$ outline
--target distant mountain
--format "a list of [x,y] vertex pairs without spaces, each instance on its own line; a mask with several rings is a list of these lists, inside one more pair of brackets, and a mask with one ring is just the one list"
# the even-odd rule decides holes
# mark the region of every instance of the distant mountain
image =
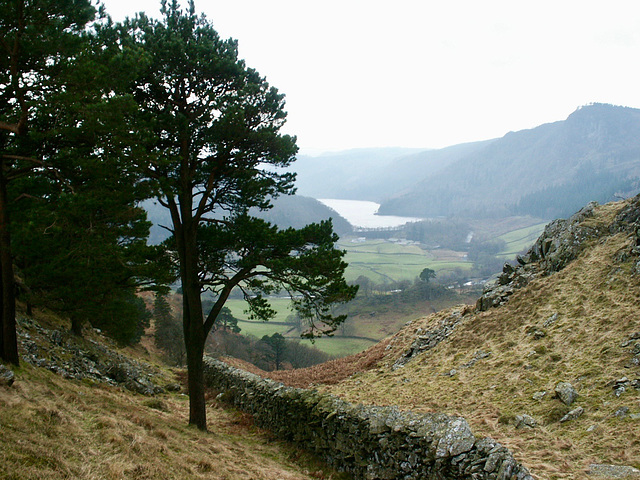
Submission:
[[[291,168],[297,173],[296,186],[299,194],[315,198],[331,198],[375,201],[379,202],[387,197],[377,189],[385,172],[389,171],[399,158],[420,152],[416,149],[385,148],[377,149],[358,149],[312,156],[299,155]],[[398,190],[390,188],[392,194]]]
[[589,201],[607,202],[617,195],[626,196],[639,192],[640,162],[640,110],[603,104],[594,104],[580,108],[563,121],[542,125],[533,129],[509,133],[502,138],[482,144],[437,170],[426,168],[414,170],[413,175],[421,180],[382,204],[379,213],[422,217],[447,216],[483,217],[528,214],[549,219],[567,215]]
[[332,209],[313,198],[296,195],[291,196],[282,196],[276,199],[273,208],[264,212],[252,211],[251,213],[256,216],[264,219],[276,225],[281,228],[301,228],[310,223],[316,223],[331,218],[335,232],[342,236],[352,233],[353,228],[349,222]]
[[[292,196],[283,196],[276,199],[273,208],[263,212],[252,210],[251,214],[268,221],[283,229],[289,227],[300,228],[310,223],[315,223],[332,218],[334,230],[339,235],[346,235],[351,233],[353,229],[349,222],[333,210],[315,199],[297,195]],[[168,210],[152,200],[146,200],[142,206],[147,211],[148,219],[153,223],[148,243],[159,244],[171,235],[165,227],[171,225],[171,220]]]

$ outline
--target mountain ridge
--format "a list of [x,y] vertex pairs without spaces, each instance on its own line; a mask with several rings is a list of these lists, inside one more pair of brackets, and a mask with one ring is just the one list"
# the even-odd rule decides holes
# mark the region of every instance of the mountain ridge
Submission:
[[450,146],[445,148],[412,152],[393,149],[366,149],[338,152],[316,157],[300,156],[293,167],[297,173],[299,194],[317,198],[331,198],[374,201],[381,204],[379,214],[418,217],[496,218],[514,215],[528,215],[548,219],[567,216],[591,200],[603,203],[640,192],[640,109],[596,103],[580,107],[563,120],[543,124],[537,127],[508,133],[499,138]]
[[[601,202],[612,201],[614,193],[637,194],[640,171],[640,110],[603,104],[594,104],[577,109],[566,120],[545,124],[532,129],[512,132],[453,162],[441,171],[427,174],[413,189],[382,204],[379,213],[429,217],[446,215],[463,216],[505,216],[509,214],[531,214],[549,219],[570,214],[572,209],[578,208],[576,201],[583,205],[592,199]],[[518,207],[518,203],[525,195],[554,196],[555,204],[545,215]],[[596,185],[591,198],[584,198],[579,184],[588,182]],[[600,183],[612,186],[606,191],[597,187]],[[562,206],[567,199],[570,207]]]

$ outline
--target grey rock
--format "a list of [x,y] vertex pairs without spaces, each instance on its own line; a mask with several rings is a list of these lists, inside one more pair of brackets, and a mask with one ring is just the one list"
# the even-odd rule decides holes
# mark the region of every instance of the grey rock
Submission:
[[468,451],[474,446],[476,440],[465,420],[461,418],[457,418],[451,421],[438,443],[435,454],[436,458],[455,456]]
[[553,314],[553,315],[544,322],[543,327],[547,328],[556,322],[558,318],[558,314],[556,313]]
[[560,382],[556,385],[555,390],[556,395],[565,405],[569,406],[574,403],[574,402],[578,396],[578,394],[574,387],[568,382]]
[[545,391],[540,391],[535,393],[534,393],[532,397],[535,400],[539,401],[543,399],[547,394],[547,392]]
[[537,422],[534,418],[527,414],[524,414],[515,416],[515,425],[517,429],[521,429],[526,427],[533,428],[537,427]]
[[581,416],[584,412],[584,411],[583,407],[578,407],[570,411],[560,419],[560,423],[564,423],[565,422],[574,420]]
[[430,350],[449,337],[457,326],[462,320],[463,316],[462,311],[454,311],[450,316],[442,320],[438,329],[427,331],[418,330],[418,335],[409,348],[394,364],[391,369],[395,370],[402,367],[418,355]]
[[5,386],[9,387],[14,384],[15,379],[15,375],[12,370],[5,366],[0,364],[0,386]]
[[588,475],[592,477],[610,479],[640,479],[640,470],[630,466],[620,466],[605,464],[591,464]]
[[543,331],[538,329],[535,329],[532,334],[533,338],[537,340],[540,339],[544,338],[546,335],[547,334]]
[[625,406],[619,408],[614,412],[613,416],[616,417],[621,418],[625,418],[627,415],[629,411],[629,408]]
[[482,350],[478,350],[474,355],[472,359],[466,363],[461,366],[461,368],[470,368],[474,365],[479,361],[490,356],[491,356],[491,352],[486,352]]

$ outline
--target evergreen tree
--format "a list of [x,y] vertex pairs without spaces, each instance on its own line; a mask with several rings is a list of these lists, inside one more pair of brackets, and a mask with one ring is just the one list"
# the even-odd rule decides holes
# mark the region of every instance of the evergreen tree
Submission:
[[234,317],[231,311],[228,307],[223,307],[218,315],[216,323],[214,326],[226,331],[230,331],[234,333],[238,333],[242,330],[238,325],[238,319]]
[[267,362],[275,366],[275,370],[280,370],[281,368],[287,346],[285,338],[279,333],[275,333],[270,336],[266,335],[262,337],[261,341],[266,344],[269,348],[265,350]]
[[64,88],[59,83],[70,67],[71,61],[83,47],[83,32],[87,24],[94,18],[95,10],[88,0],[45,0],[34,2],[23,0],[8,0],[3,3],[0,13],[0,306],[2,327],[0,331],[0,358],[18,364],[18,356],[15,317],[15,290],[10,231],[11,227],[9,212],[10,197],[8,191],[8,183],[22,176],[37,172],[39,176],[50,169],[49,154],[41,139],[52,127],[44,111],[48,108],[52,110]]
[[[27,164],[14,179],[7,192],[15,200],[7,210],[13,215],[12,232],[16,240],[13,252],[28,285],[41,303],[70,317],[73,331],[79,335],[86,319],[124,344],[139,340],[146,316],[135,297],[136,290],[169,281],[168,263],[162,261],[162,249],[145,245],[150,225],[138,202],[148,194],[139,174],[130,166],[137,140],[131,123],[136,106],[125,89],[130,84],[125,80],[135,73],[135,52],[123,56],[116,44],[116,30],[107,19],[78,32],[62,46],[73,45],[73,51],[50,51],[61,58],[48,62],[58,66],[44,82],[46,95],[27,92],[40,101],[29,116],[30,126],[26,134],[12,136],[9,146],[33,157],[20,157],[20,161]],[[70,8],[79,6],[81,2],[64,2]],[[47,17],[52,22],[61,21]]]
[[169,363],[176,365],[183,365],[185,356],[184,341],[181,325],[174,317],[167,299],[165,295],[157,293],[154,302],[155,336],[155,344],[166,353]]
[[[158,202],[170,211],[172,238],[166,243],[174,252],[183,292],[183,327],[187,357],[190,404],[190,423],[206,430],[203,367],[205,341],[232,290],[238,286],[244,292],[254,316],[267,319],[274,313],[263,294],[282,290],[297,292],[293,306],[310,321],[307,336],[332,332],[344,318],[331,316],[328,305],[353,298],[356,289],[346,285],[342,276],[346,266],[342,260],[343,253],[335,249],[336,238],[330,222],[282,231],[247,214],[250,208],[268,209],[274,196],[293,193],[294,174],[281,172],[293,161],[297,149],[294,138],[278,133],[285,120],[283,96],[238,58],[236,41],[222,41],[205,17],[197,17],[192,1],[187,12],[180,11],[176,0],[162,3],[163,20],[155,22],[143,16],[127,23],[131,48],[143,48],[151,62],[136,82],[135,97],[141,109],[139,124],[149,135],[145,145],[148,155],[139,159],[140,170],[147,175]],[[204,318],[201,295],[204,290],[211,290],[216,300],[210,313]]]
[[436,278],[436,272],[432,269],[428,268],[424,268],[419,275],[419,278],[422,282],[429,283],[430,280]]

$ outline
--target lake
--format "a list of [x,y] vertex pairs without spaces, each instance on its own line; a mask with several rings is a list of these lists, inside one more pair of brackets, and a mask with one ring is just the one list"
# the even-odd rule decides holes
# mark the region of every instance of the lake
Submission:
[[317,199],[323,204],[334,210],[356,228],[385,228],[402,226],[407,223],[421,221],[425,219],[412,217],[405,217],[386,215],[377,215],[380,204],[370,201],[334,199]]

